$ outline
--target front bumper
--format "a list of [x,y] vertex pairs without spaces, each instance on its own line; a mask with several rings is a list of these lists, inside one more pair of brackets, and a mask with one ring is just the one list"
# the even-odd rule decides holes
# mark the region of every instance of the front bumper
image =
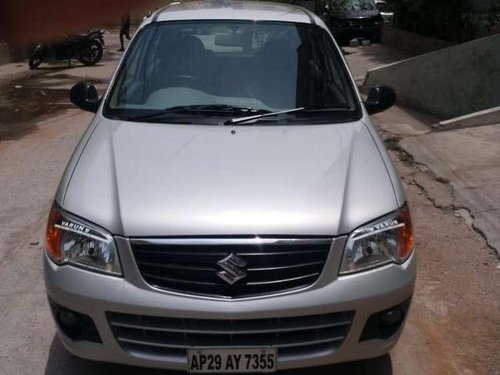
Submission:
[[350,311],[356,311],[349,331],[341,346],[334,351],[283,359],[278,358],[278,369],[309,367],[376,357],[386,354],[398,341],[402,328],[388,339],[376,339],[360,342],[360,337],[367,321],[371,315],[407,301],[413,294],[416,275],[416,258],[415,253],[404,265],[389,265],[373,270],[343,277],[336,276],[346,239],[337,239],[331,249],[331,255],[320,279],[308,289],[287,294],[230,301],[184,295],[157,290],[144,283],[132,257],[128,241],[124,239],[117,240],[126,279],[99,274],[70,266],[57,266],[46,257],[44,263],[46,289],[50,299],[58,305],[92,317],[103,344],[84,341],[74,342],[58,330],[63,343],[71,353],[86,359],[148,367],[178,370],[186,370],[188,360],[184,357],[168,357],[150,356],[125,350],[117,342],[110,327],[106,312],[176,318],[231,320],[295,317]]
[[380,38],[382,31],[382,27],[374,25],[372,26],[353,26],[349,27],[333,28],[333,32],[334,36],[337,40],[344,41],[349,41],[353,39],[360,38],[368,39],[373,40],[377,40]]

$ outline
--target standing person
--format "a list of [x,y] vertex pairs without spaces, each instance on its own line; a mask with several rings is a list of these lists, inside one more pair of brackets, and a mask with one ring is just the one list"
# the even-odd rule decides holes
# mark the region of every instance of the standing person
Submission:
[[131,39],[130,34],[131,19],[130,12],[127,12],[127,14],[123,15],[121,20],[120,39],[121,48],[117,51],[123,52],[125,50],[124,45],[124,36],[129,40]]

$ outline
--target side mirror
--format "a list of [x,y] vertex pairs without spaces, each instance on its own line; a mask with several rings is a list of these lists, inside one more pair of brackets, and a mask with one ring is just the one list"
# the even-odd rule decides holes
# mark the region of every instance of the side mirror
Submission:
[[71,102],[83,110],[95,113],[98,109],[100,101],[95,87],[91,83],[85,82],[80,82],[72,87],[70,91],[70,98]]
[[371,115],[382,112],[388,109],[393,106],[396,102],[396,94],[394,90],[387,86],[379,85],[370,89],[368,97],[365,103],[367,111]]

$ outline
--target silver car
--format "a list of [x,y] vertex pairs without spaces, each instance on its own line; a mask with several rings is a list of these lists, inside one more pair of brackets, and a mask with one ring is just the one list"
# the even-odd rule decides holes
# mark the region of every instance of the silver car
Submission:
[[359,94],[340,51],[323,21],[305,9],[272,3],[219,1],[175,3],[157,12],[143,22],[119,66],[107,92],[100,100],[93,85],[81,82],[70,91],[73,103],[96,114],[72,157],[55,196],[46,233],[45,280],[49,303],[63,344],[73,355],[94,360],[199,373],[261,373],[383,356],[396,344],[407,316],[415,284],[416,260],[410,213],[399,178],[368,115],[390,108],[396,97],[390,87],[374,86],[365,102]]

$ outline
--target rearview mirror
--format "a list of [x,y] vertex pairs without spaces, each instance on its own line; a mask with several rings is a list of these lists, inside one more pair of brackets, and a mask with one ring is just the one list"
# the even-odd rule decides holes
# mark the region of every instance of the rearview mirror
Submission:
[[95,86],[88,82],[80,82],[72,87],[70,91],[70,98],[71,102],[83,110],[95,113],[98,109],[100,101]]
[[365,103],[367,111],[371,115],[382,112],[388,109],[393,106],[396,102],[396,94],[394,90],[388,86],[378,85],[370,89],[368,97]]

